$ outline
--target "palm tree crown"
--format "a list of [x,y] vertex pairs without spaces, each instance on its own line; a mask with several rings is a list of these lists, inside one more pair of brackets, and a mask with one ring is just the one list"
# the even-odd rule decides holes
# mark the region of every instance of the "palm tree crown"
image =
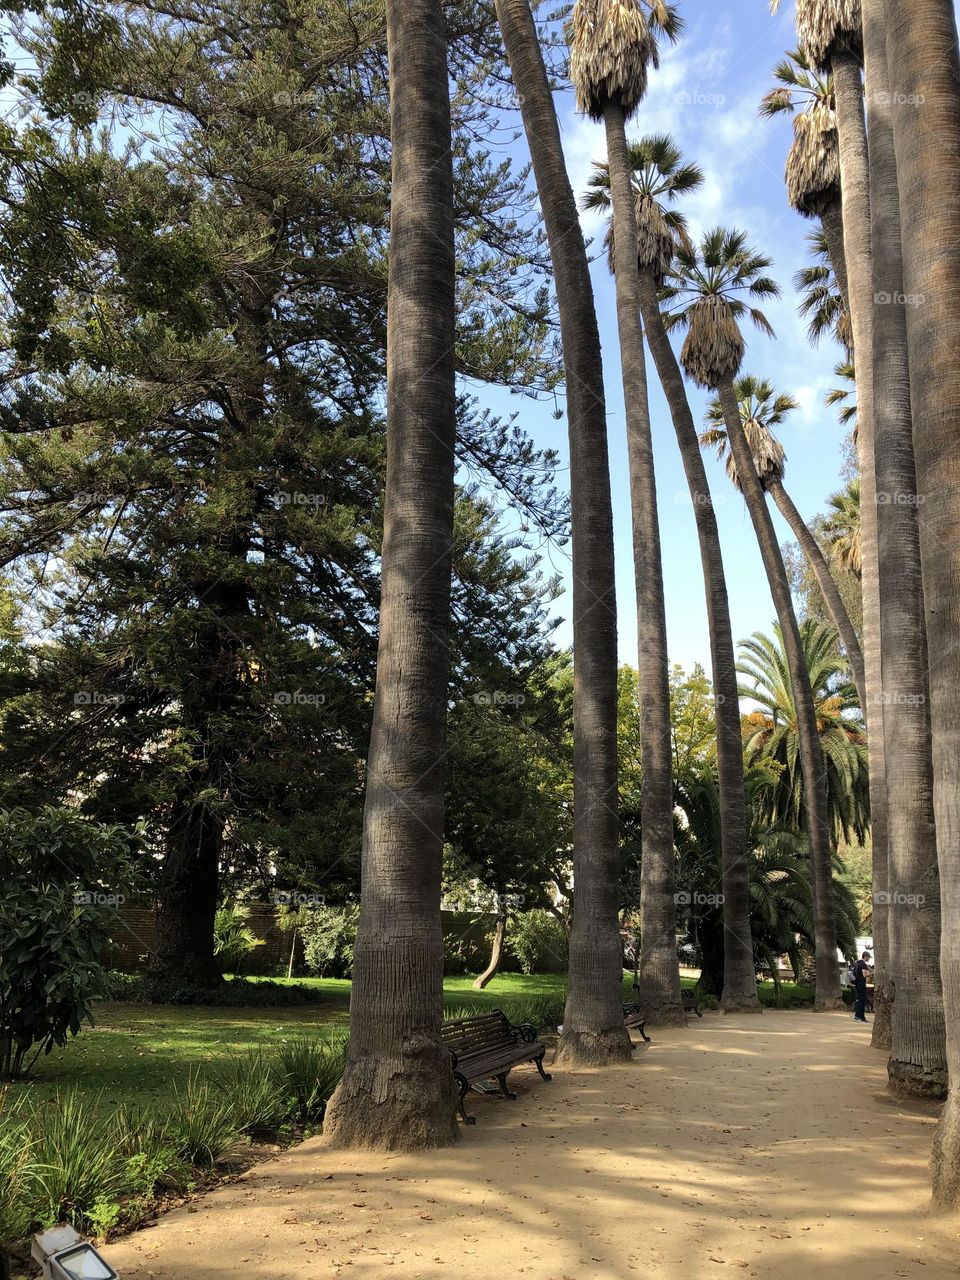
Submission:
[[570,74],[575,90],[578,110],[598,121],[603,119],[605,103],[618,103],[627,119],[635,111],[646,92],[649,65],[660,66],[656,35],[664,35],[672,41],[680,37],[684,22],[675,9],[663,0],[576,0],[570,30]]
[[859,58],[862,56],[862,13],[861,0],[797,0],[796,26],[799,45],[816,66],[826,69],[835,54],[850,53]]
[[798,311],[801,317],[808,320],[808,336],[812,344],[818,346],[824,335],[829,334],[849,352],[852,348],[852,336],[849,319],[832,264],[825,233],[821,225],[806,236],[813,262],[794,274],[794,284],[799,294]]
[[683,327],[688,331],[679,357],[686,371],[699,385],[714,389],[725,377],[735,376],[742,364],[745,343],[737,321],[747,314],[761,331],[774,337],[772,328],[762,311],[750,304],[755,300],[776,297],[781,293],[777,284],[765,273],[772,260],[751,250],[745,232],[717,228],[705,233],[699,246],[680,246],[660,294],[667,307],[664,319],[668,328]]
[[[703,181],[703,171],[695,164],[685,163],[678,147],[668,135],[656,135],[631,142],[627,148],[634,192],[638,243],[638,269],[653,272],[659,283],[668,269],[678,244],[689,246],[685,216],[677,210],[667,207],[672,200],[697,188]],[[584,210],[608,210],[611,206],[609,172],[606,162],[595,162],[586,193],[580,203]],[[611,272],[614,262],[613,223],[611,218],[605,240]]]
[[846,488],[828,498],[827,503],[828,513],[823,525],[823,531],[828,540],[831,557],[839,568],[849,571],[860,579],[862,572],[860,506],[860,482],[858,478],[850,481]]
[[[841,654],[835,627],[809,618],[800,626],[801,638],[814,699],[817,728],[826,767],[829,822],[834,839],[864,839],[869,821],[869,792],[865,728],[845,658]],[[775,623],[773,637],[758,633],[740,645],[739,673],[749,682],[740,686],[740,696],[757,702],[759,709],[744,716],[744,757],[750,765],[768,761],[778,766],[779,782],[765,797],[769,821],[800,829],[804,823],[803,778],[800,765],[796,710],[780,627]]]
[[[766,488],[770,483],[782,480],[786,461],[785,451],[771,429],[781,424],[789,413],[798,407],[798,402],[788,393],[776,393],[769,381],[746,375],[736,380],[735,387],[742,423],[761,484]],[[727,474],[737,488],[741,488],[732,454],[729,450],[724,415],[719,396],[715,396],[709,403],[706,417],[707,427],[700,437],[701,444],[715,447],[719,458],[726,461]]]
[[794,49],[776,66],[774,74],[780,85],[767,94],[761,102],[760,115],[767,117],[782,113],[794,113],[794,141],[788,154],[785,175],[789,202],[804,216],[819,217],[826,207],[840,197],[840,172],[838,139],[832,79],[828,74],[819,74],[802,51]]
[[844,361],[835,366],[834,375],[841,380],[841,385],[831,390],[825,397],[825,404],[829,407],[838,407],[838,417],[841,425],[852,429],[854,441],[856,440],[857,426],[856,373],[855,365],[850,361]]

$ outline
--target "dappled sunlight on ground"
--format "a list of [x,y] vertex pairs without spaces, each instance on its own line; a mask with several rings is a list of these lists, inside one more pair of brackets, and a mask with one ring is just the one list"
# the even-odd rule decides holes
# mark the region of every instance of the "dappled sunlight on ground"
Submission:
[[773,1280],[811,1274],[818,1280],[943,1280],[960,1277],[960,1220],[930,1214],[926,1167],[936,1107],[902,1102],[886,1095],[884,1057],[869,1048],[869,1032],[843,1013],[767,1012],[761,1017],[708,1015],[685,1028],[656,1028],[632,1064],[605,1071],[557,1071],[550,1085],[524,1067],[514,1073],[519,1101],[472,1094],[469,1105],[479,1120],[457,1147],[413,1156],[328,1152],[320,1139],[306,1143],[130,1238],[105,1251],[118,1272],[142,1280],[218,1280],[243,1274],[270,1280],[309,1276],[350,1280],[458,1276],[474,1280],[514,1273],[535,1280],[614,1280],[638,1275],[687,1280],[743,1274]]

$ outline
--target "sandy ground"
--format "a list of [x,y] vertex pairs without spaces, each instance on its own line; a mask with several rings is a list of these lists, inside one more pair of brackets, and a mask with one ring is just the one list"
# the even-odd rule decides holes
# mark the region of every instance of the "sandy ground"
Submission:
[[708,1014],[685,1029],[653,1029],[654,1043],[638,1049],[633,1064],[606,1071],[557,1072],[549,1085],[525,1066],[512,1075],[520,1100],[470,1095],[478,1123],[455,1148],[412,1156],[330,1153],[317,1138],[104,1251],[124,1279],[220,1280],[250,1276],[263,1280],[452,1277],[475,1280],[522,1274],[528,1280],[622,1280],[635,1275],[688,1280],[740,1275],[776,1280],[939,1280],[960,1277],[960,1216],[940,1217],[929,1210],[927,1163],[936,1108],[893,1100],[886,1092],[884,1056],[869,1048],[869,1031],[845,1015],[771,1011],[756,1019]]

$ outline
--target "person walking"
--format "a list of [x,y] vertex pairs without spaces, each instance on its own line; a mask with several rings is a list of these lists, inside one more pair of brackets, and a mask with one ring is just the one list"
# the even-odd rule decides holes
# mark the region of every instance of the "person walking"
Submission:
[[852,971],[855,999],[855,1006],[854,1019],[866,1023],[867,979],[867,975],[873,972],[870,963],[871,957],[869,952],[865,951],[859,960],[855,962]]

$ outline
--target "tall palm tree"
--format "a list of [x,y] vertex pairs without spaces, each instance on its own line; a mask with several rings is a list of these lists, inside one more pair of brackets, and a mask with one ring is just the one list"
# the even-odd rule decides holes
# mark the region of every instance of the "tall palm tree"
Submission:
[[[787,393],[776,394],[770,382],[748,375],[737,379],[735,386],[742,424],[751,450],[756,471],[764,491],[770,494],[797,540],[816,578],[831,617],[844,646],[860,705],[864,705],[866,696],[863,663],[859,640],[823,553],[783,484],[787,456],[774,431],[799,404]],[[734,484],[739,487],[735,462],[728,449],[723,407],[715,396],[708,406],[706,431],[701,434],[701,443],[714,446],[720,459],[726,458],[727,472]]]
[[798,313],[809,322],[807,332],[812,344],[818,346],[823,337],[829,333],[849,354],[852,342],[847,307],[834,272],[823,227],[816,229],[806,237],[813,261],[794,274],[794,286],[799,294]]
[[[868,699],[864,711],[868,721],[873,824],[872,834],[875,868],[886,865],[888,848],[887,795],[882,669],[874,430],[874,369],[873,336],[874,294],[869,166],[861,68],[863,48],[861,0],[797,0],[796,25],[799,44],[814,66],[832,76],[838,133],[842,207],[852,339],[856,359],[857,419],[856,440],[862,489],[863,647]],[[877,915],[882,918],[885,909],[880,903]]]
[[[724,981],[720,1007],[726,1011],[760,1011],[750,926],[745,792],[734,652],[727,588],[719,532],[706,472],[681,372],[661,315],[657,293],[678,242],[687,243],[684,219],[669,202],[699,186],[703,176],[697,166],[686,164],[670,137],[656,136],[630,144],[630,159],[638,234],[638,277],[643,325],[674,424],[695,516],[705,586],[714,686],[717,693],[717,757],[721,803]],[[583,206],[600,209],[609,208],[609,178],[606,166],[598,165]]]
[[388,313],[387,460],[376,695],[368,760],[361,875],[361,911],[354,956],[349,1047],[344,1075],[326,1116],[325,1131],[334,1145],[403,1149],[439,1146],[457,1139],[456,1094],[449,1053],[441,1041],[443,960],[440,900],[444,810],[443,781],[454,494],[454,448],[456,427],[453,178],[445,21],[440,0],[387,0],[387,27],[393,148]]
[[803,52],[794,49],[777,66],[773,74],[779,85],[762,98],[760,114],[766,117],[788,112],[793,114],[794,141],[788,153],[785,172],[788,200],[801,215],[818,219],[845,309],[849,306],[844,242],[838,142],[832,78],[817,71]]
[[638,631],[638,683],[641,713],[642,796],[641,945],[638,1002],[651,1021],[683,1021],[677,948],[667,638],[653,452],[642,334],[638,324],[640,298],[637,271],[638,237],[625,125],[646,92],[648,64],[657,62],[657,33],[676,39],[681,25],[674,11],[660,0],[578,0],[573,11],[570,51],[570,70],[579,109],[605,125],[614,234],[613,238],[617,315],[628,444]]
[[[817,728],[826,764],[827,804],[832,841],[835,849],[840,840],[864,842],[869,826],[869,793],[867,747],[862,715],[849,680],[849,667],[838,650],[836,629],[827,624],[808,618],[799,628],[815,706]],[[761,795],[758,803],[769,824],[800,830],[804,824],[804,781],[799,762],[797,715],[780,627],[774,624],[772,637],[759,632],[741,643],[738,670],[747,683],[741,684],[740,695],[757,703],[759,709],[745,716],[744,748],[747,764],[753,767],[772,761],[777,781]]]
[[[863,0],[865,72],[870,92],[869,133],[873,267],[874,416],[884,744],[887,787],[887,898],[881,921],[875,982],[883,1021],[891,1014],[888,1077],[894,1091],[942,1097],[946,1091],[945,1040],[939,958],[941,924],[936,832],[934,821],[930,699],[912,421],[897,168],[893,140],[893,106],[888,87],[884,0]],[[874,1043],[886,1043],[887,1031],[874,1018]],[[887,977],[895,1001],[890,1011]]]
[[830,555],[836,565],[860,578],[862,570],[860,513],[860,479],[853,478],[844,489],[827,498],[827,514],[823,528],[828,540]]
[[766,273],[771,261],[749,248],[744,233],[717,228],[705,234],[700,247],[680,248],[662,293],[669,306],[669,324],[687,329],[680,360],[697,383],[720,393],[731,451],[759,545],[784,638],[798,713],[798,723],[817,922],[817,1008],[837,1008],[841,1002],[835,952],[836,933],[830,888],[831,854],[827,819],[824,762],[817,733],[813,701],[798,627],[779,545],[741,421],[734,380],[742,364],[745,346],[738,322],[747,313],[759,329],[772,335],[771,325],[754,303],[779,295],[779,288]]
[[[838,408],[838,419],[843,427],[850,427],[855,443],[857,438],[856,370],[854,365],[848,361],[838,363],[834,369],[834,375],[840,380],[840,384],[828,393],[825,399],[826,406]],[[862,552],[858,541],[858,576],[862,576]],[[858,539],[859,541],[859,517],[858,513]]]
[[891,91],[902,105],[892,116],[900,205],[905,295],[923,302],[906,308],[917,491],[920,498],[920,536],[929,656],[935,811],[943,918],[952,924],[941,932],[941,957],[950,1093],[935,1136],[933,1160],[934,1198],[943,1205],[960,1206],[960,932],[955,923],[960,916],[960,736],[960,654],[956,638],[960,631],[960,536],[960,460],[955,445],[956,407],[960,402],[960,367],[955,356],[960,347],[960,208],[954,196],[960,188],[960,65],[955,14],[950,0],[913,0],[909,7],[889,5],[886,10],[887,52]]
[[570,459],[573,573],[574,699],[574,822],[573,857],[576,897],[570,942],[569,981],[564,1024],[564,1053],[569,1061],[628,1060],[632,1048],[622,1018],[622,953],[619,930],[619,827],[617,809],[617,667],[613,529],[601,349],[588,262],[574,197],[566,170],[553,98],[528,0],[497,0],[496,8],[527,137],[553,264],[565,368]]

